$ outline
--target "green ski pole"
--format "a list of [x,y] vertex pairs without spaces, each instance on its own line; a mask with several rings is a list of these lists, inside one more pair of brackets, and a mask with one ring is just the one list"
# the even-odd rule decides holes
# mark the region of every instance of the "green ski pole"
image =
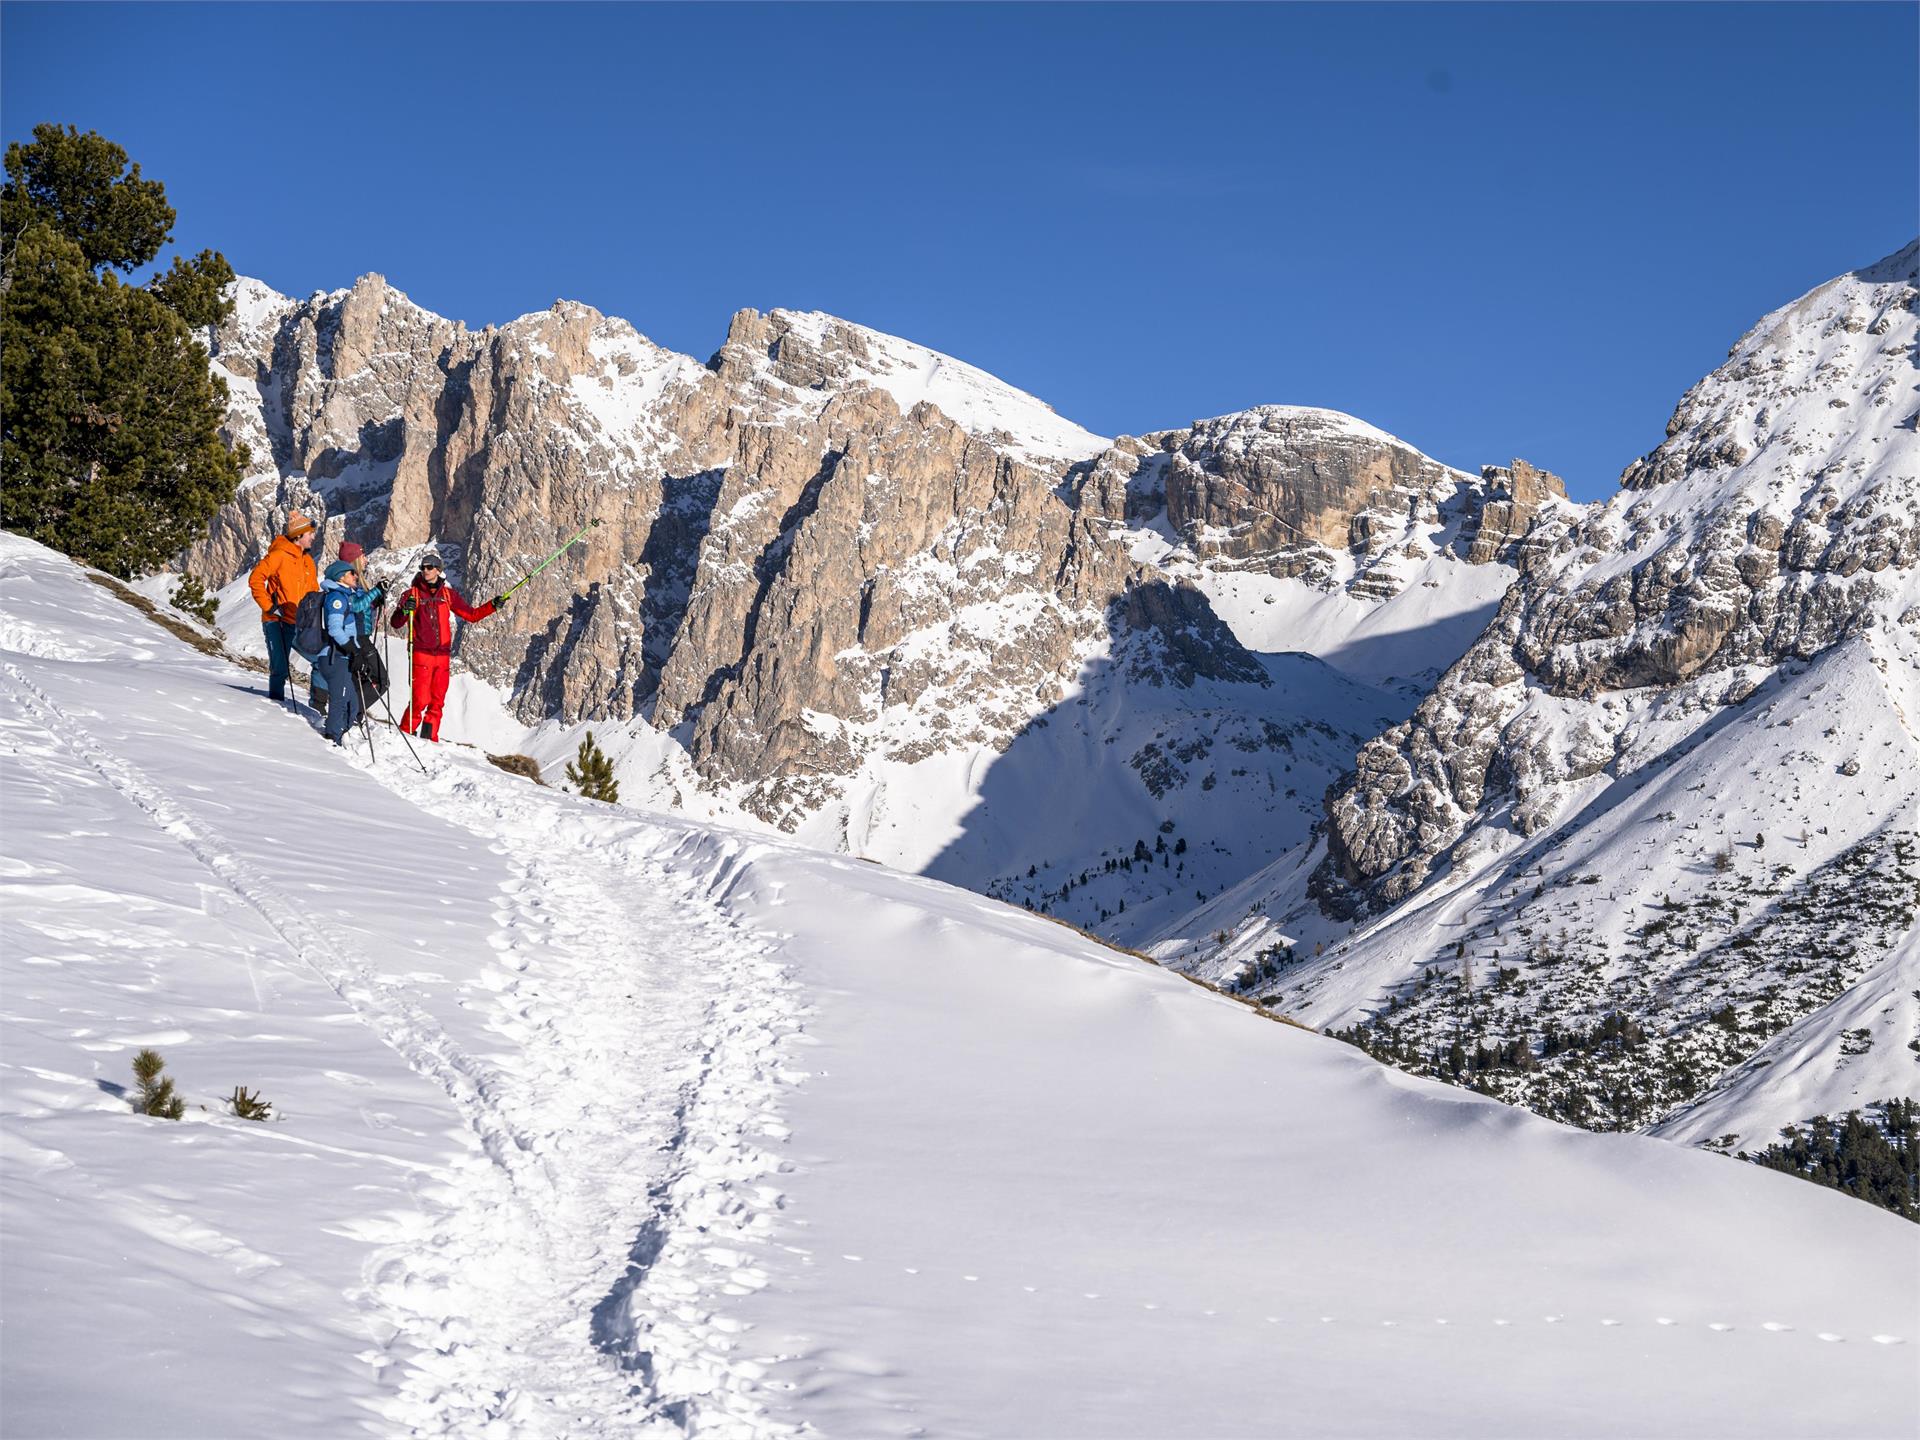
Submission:
[[550,565],[586,534],[590,530],[599,526],[601,522],[598,518],[591,520],[540,563],[511,587],[501,593],[501,599],[507,598]]

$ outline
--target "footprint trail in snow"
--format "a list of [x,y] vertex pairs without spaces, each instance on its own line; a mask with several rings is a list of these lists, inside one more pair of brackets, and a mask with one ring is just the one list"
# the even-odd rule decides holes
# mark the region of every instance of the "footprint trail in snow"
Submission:
[[716,1301],[756,1290],[766,1278],[751,1262],[778,1205],[779,1088],[799,1078],[780,1064],[779,1038],[799,1027],[799,1000],[766,942],[720,914],[687,880],[621,847],[636,825],[527,788],[513,794],[438,756],[431,776],[384,774],[398,791],[491,842],[513,862],[514,878],[496,899],[491,1024],[508,1044],[493,1102],[513,1126],[535,1136],[527,1163],[504,1168],[476,1155],[452,1175],[431,1225],[392,1236],[372,1267],[368,1294],[395,1326],[387,1355],[406,1366],[390,1417],[420,1435],[627,1433],[649,1422],[674,1432],[769,1434],[753,1395],[760,1364],[737,1353],[739,1327],[710,1315]]

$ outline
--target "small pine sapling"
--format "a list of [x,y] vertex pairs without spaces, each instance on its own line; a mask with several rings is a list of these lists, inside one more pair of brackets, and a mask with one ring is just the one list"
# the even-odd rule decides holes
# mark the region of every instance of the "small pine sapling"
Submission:
[[581,796],[611,804],[618,802],[618,789],[610,759],[598,748],[592,732],[588,732],[577,752],[576,761],[568,764],[565,773],[570,784]]
[[176,609],[199,620],[210,628],[215,624],[216,603],[213,597],[208,595],[199,579],[190,573],[185,573],[170,597],[170,604]]
[[141,1049],[134,1058],[132,1065],[139,1092],[133,1102],[136,1113],[152,1117],[180,1120],[184,1112],[184,1102],[175,1092],[173,1079],[163,1075],[164,1059],[153,1049]]
[[228,1099],[233,1113],[239,1118],[252,1121],[265,1121],[271,1119],[272,1105],[261,1097],[257,1091],[251,1093],[245,1086],[236,1086],[234,1092]]

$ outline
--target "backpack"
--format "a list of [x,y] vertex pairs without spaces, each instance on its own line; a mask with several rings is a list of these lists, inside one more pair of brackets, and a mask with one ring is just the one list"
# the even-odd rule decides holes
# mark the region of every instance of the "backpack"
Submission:
[[389,687],[389,678],[387,670],[378,648],[371,645],[363,645],[351,673],[358,687],[363,710],[371,710],[373,702],[381,698]]
[[304,596],[298,604],[294,625],[293,648],[310,662],[317,661],[329,647],[330,642],[325,630],[323,591],[315,590]]

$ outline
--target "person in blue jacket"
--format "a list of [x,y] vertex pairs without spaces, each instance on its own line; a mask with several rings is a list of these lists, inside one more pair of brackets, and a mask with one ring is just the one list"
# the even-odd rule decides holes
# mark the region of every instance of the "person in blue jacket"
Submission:
[[325,737],[337,745],[343,745],[345,732],[361,720],[361,708],[358,688],[352,677],[353,657],[363,642],[358,615],[366,604],[359,590],[359,575],[352,564],[339,560],[327,567],[322,588],[322,612],[328,646],[317,667],[324,672],[329,698],[325,721]]
[[[339,561],[352,566],[356,576],[356,588],[353,592],[353,603],[361,639],[371,640],[377,625],[376,612],[385,599],[386,588],[382,583],[368,586],[365,573],[364,548],[356,542],[345,542],[340,546]],[[310,670],[310,704],[323,718],[328,710],[329,690],[324,666],[316,663]]]

